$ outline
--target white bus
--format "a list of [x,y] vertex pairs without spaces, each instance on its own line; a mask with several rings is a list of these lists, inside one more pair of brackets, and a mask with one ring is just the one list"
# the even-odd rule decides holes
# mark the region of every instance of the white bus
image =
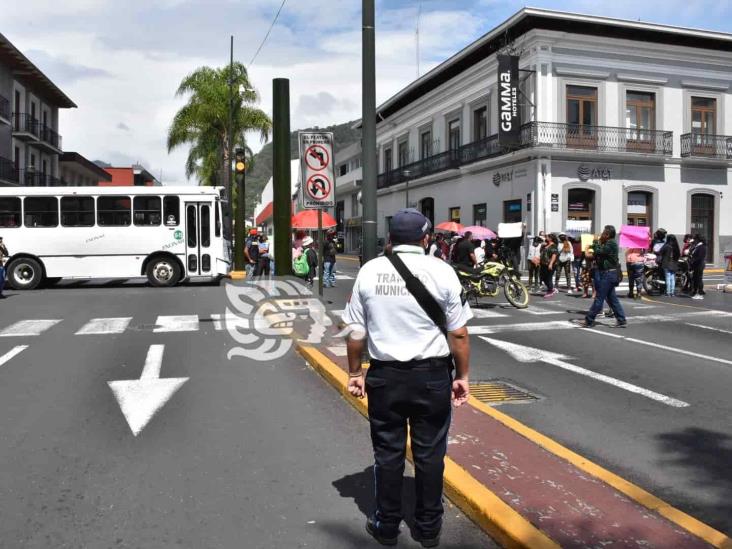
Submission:
[[6,267],[9,286],[18,290],[34,289],[42,284],[52,284],[63,278],[83,279],[100,278],[130,278],[146,276],[153,286],[172,286],[186,279],[216,279],[230,272],[231,261],[228,243],[223,237],[221,188],[208,187],[158,187],[0,187],[0,234],[10,254]]

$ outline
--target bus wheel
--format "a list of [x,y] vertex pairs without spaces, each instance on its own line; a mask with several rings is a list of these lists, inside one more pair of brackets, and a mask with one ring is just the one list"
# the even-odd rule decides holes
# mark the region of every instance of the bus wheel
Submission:
[[147,266],[146,272],[148,280],[152,286],[161,287],[168,287],[173,286],[178,283],[181,277],[181,269],[177,262],[173,258],[161,256],[150,260]]
[[43,279],[43,271],[41,265],[37,260],[30,258],[20,258],[15,260],[9,265],[7,270],[9,283],[12,288],[16,290],[31,290],[37,288]]

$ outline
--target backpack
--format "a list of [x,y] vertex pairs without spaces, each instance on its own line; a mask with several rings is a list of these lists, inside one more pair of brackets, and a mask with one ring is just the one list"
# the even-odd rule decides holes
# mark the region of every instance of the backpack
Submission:
[[308,275],[310,270],[309,261],[308,263],[307,253],[303,253],[293,261],[293,271],[296,276],[303,277]]

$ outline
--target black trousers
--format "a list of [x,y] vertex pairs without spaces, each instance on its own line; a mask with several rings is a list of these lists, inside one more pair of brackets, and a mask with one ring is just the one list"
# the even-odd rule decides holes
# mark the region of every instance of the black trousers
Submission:
[[704,288],[703,277],[705,265],[702,263],[696,266],[692,269],[691,288],[691,295],[704,295]]
[[451,378],[449,357],[418,362],[407,367],[404,362],[398,366],[372,361],[366,378],[369,418],[375,461],[374,469],[376,506],[375,519],[383,535],[396,535],[402,516],[402,484],[405,462],[407,435],[407,424],[409,424],[415,469],[416,502],[415,515],[416,528],[420,534],[429,537],[440,532],[444,509],[442,502],[444,462],[447,446],[447,437],[451,416]]

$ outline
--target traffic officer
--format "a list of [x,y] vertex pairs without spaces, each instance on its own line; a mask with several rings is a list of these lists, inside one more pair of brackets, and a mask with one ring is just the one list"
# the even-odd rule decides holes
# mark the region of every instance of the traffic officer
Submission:
[[[424,253],[429,241],[430,221],[415,209],[402,209],[391,219],[390,236],[393,257],[379,257],[365,264],[358,274],[343,319],[352,329],[348,342],[349,392],[360,399],[367,393],[371,436],[375,458],[376,512],[367,520],[366,529],[382,545],[396,545],[402,518],[401,499],[407,437],[407,424],[409,424],[415,468],[416,503],[415,516],[415,539],[425,547],[436,547],[439,543],[443,512],[442,500],[444,463],[451,412],[451,399],[456,407],[468,400],[469,342],[466,324],[472,315],[455,272],[447,263]],[[367,335],[370,366],[365,379],[362,370],[361,359],[364,348],[364,328]],[[422,293],[413,288],[415,276]],[[404,275],[413,280],[408,286]],[[457,374],[452,377],[453,364]]]

